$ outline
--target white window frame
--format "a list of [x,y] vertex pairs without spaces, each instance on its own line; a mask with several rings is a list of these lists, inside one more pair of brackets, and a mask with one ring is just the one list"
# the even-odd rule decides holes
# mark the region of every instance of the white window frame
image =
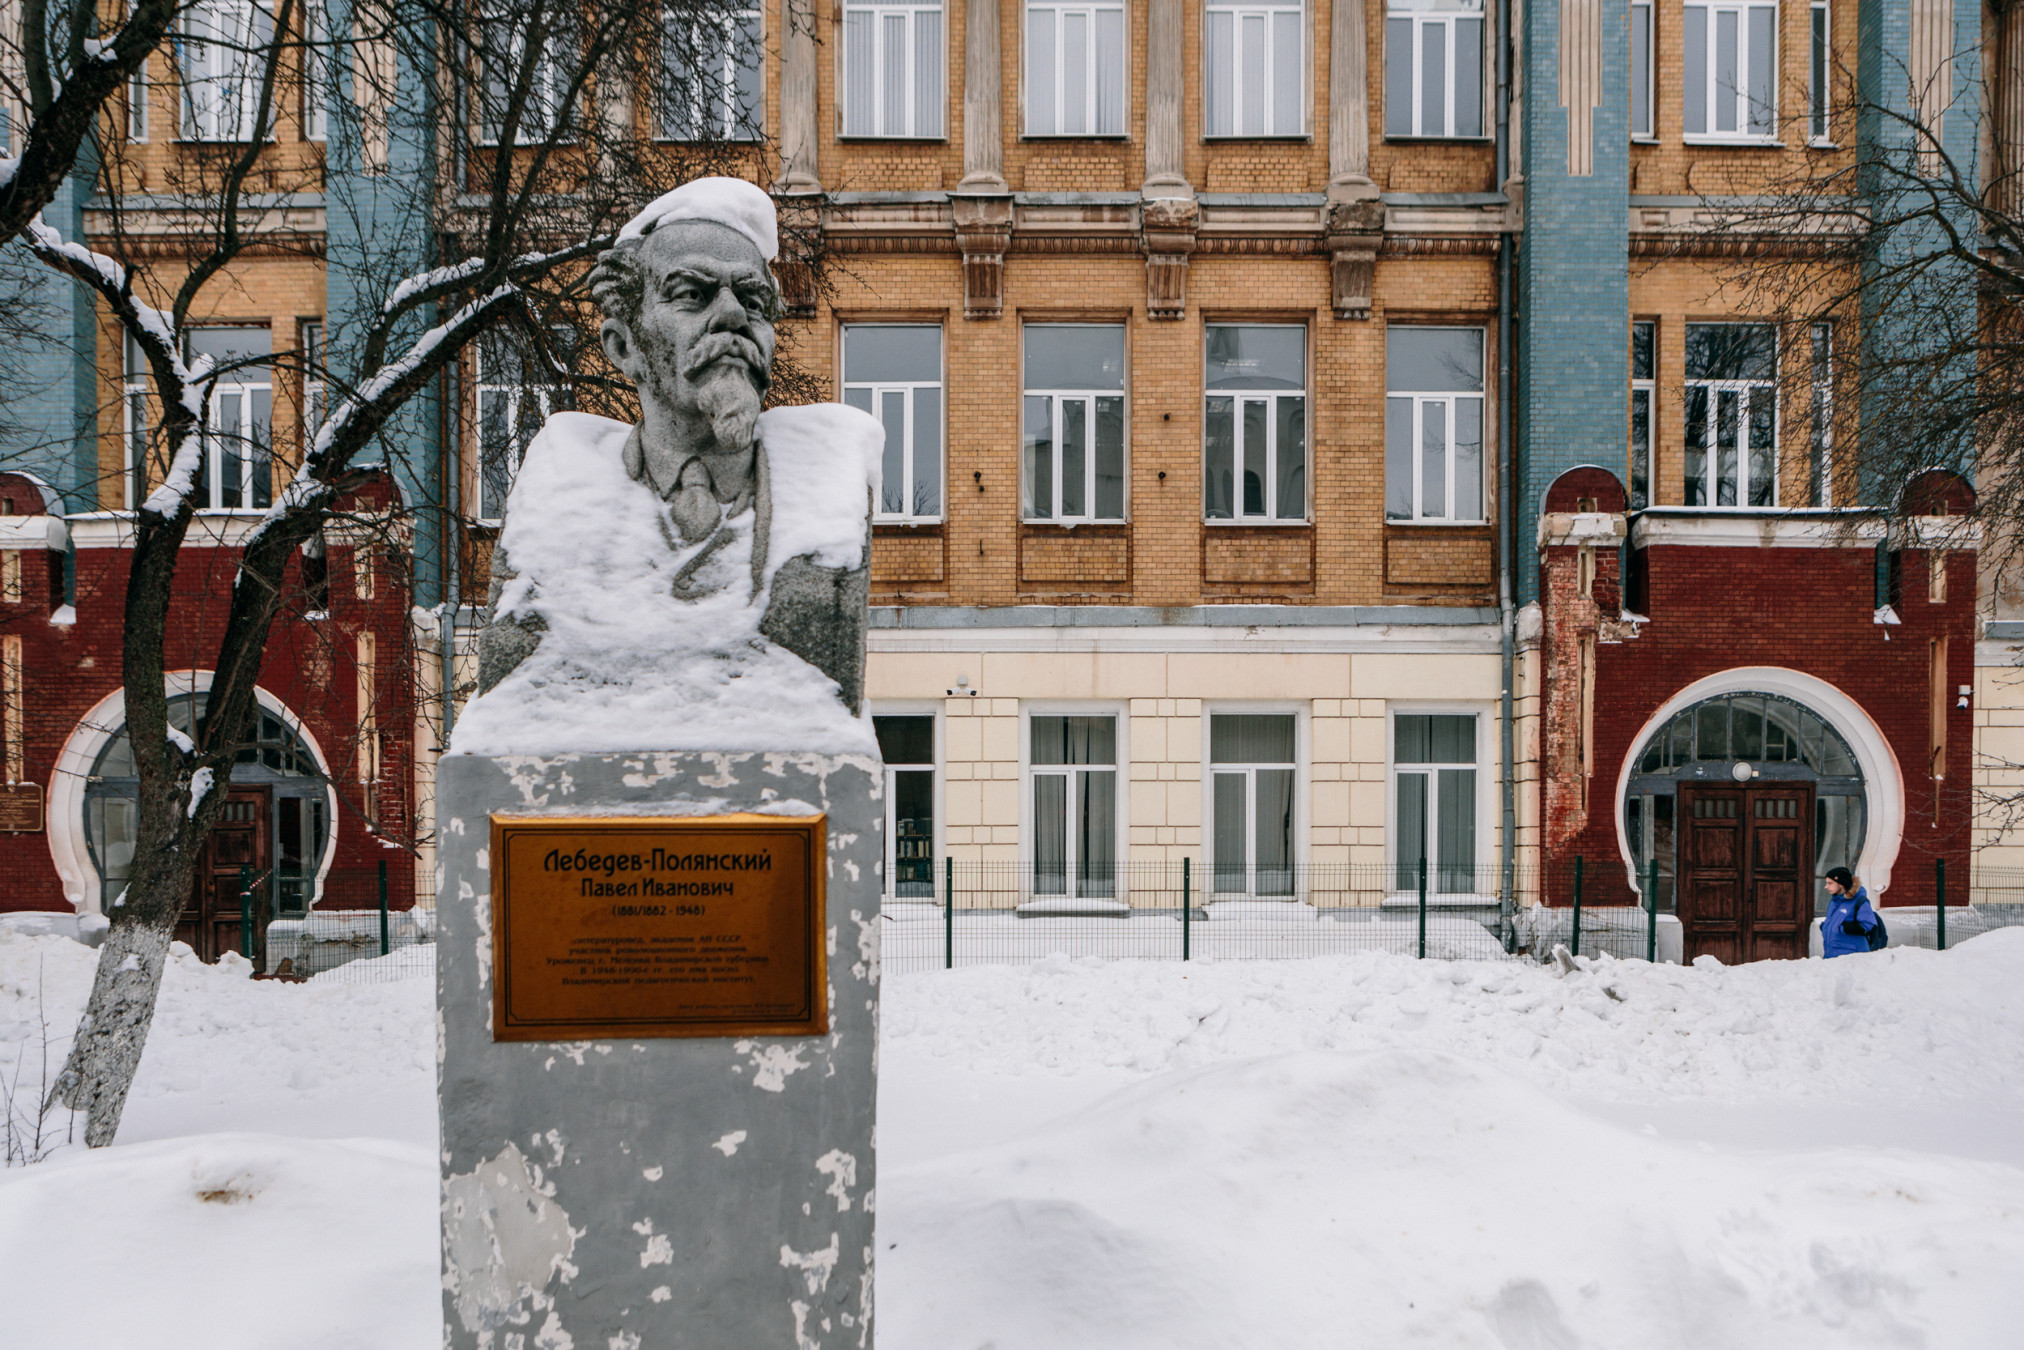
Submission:
[[945,709],[939,701],[908,700],[871,702],[868,714],[873,717],[929,717],[933,719],[933,754],[931,764],[886,764],[884,771],[884,836],[882,894],[885,900],[919,901],[921,897],[895,897],[897,850],[896,785],[895,770],[933,770],[932,802],[933,822],[931,849],[935,865],[931,877],[936,898],[940,897],[943,885],[942,860],[948,856],[946,843],[945,786],[947,777],[944,726]]
[[[150,104],[148,78],[150,56],[144,57],[127,86],[128,106],[127,140],[138,145],[149,141],[149,118]],[[4,100],[0,100],[0,121],[7,116]],[[0,150],[5,150],[5,136],[0,134]]]
[[325,0],[306,0],[302,18],[304,26],[304,44],[302,49],[303,99],[303,138],[311,142],[324,142],[327,138],[329,96],[330,92],[329,65],[334,51],[330,45],[328,14]]
[[149,371],[131,334],[123,336],[122,390],[122,444],[123,448],[122,509],[135,510],[142,495],[136,480],[136,466],[144,464],[151,427],[148,417]]
[[[1033,0],[1025,6],[1021,33],[1021,59],[1025,136],[1034,139],[1120,139],[1129,135],[1131,81],[1131,33],[1129,9],[1121,0]],[[1065,95],[1069,86],[1065,45],[1062,40],[1063,22],[1068,15],[1083,15],[1089,27],[1084,70],[1076,77],[1082,81],[1089,126],[1081,131],[1062,130]],[[1100,59],[1096,31],[1099,14],[1116,14],[1120,30],[1117,79],[1121,96],[1116,127],[1098,127]],[[1053,14],[1054,38],[1052,50],[1054,107],[1050,112],[1052,130],[1041,129],[1035,116],[1033,66],[1033,14],[1043,9]]]
[[[845,3],[837,43],[839,136],[846,139],[947,140],[948,64],[949,26],[943,0],[879,0],[875,3]],[[895,131],[882,125],[888,76],[882,35],[888,19],[902,19],[906,26],[906,68],[902,75],[905,98],[904,128]],[[868,15],[872,30],[869,46],[872,61],[871,94],[875,108],[855,109],[851,95],[849,49],[851,45],[850,24],[852,17]],[[920,107],[917,68],[920,51],[919,18],[927,13],[937,16],[940,40],[937,46],[940,74],[933,108]]]
[[[1310,702],[1280,700],[1255,702],[1205,701],[1202,706],[1200,735],[1202,848],[1207,867],[1198,884],[1202,902],[1227,899],[1304,900],[1309,892],[1311,793]],[[1290,892],[1259,895],[1256,888],[1255,771],[1259,768],[1287,768],[1286,764],[1218,764],[1213,758],[1211,717],[1219,715],[1291,716],[1294,720],[1294,817],[1292,831],[1293,888]],[[1216,854],[1215,775],[1241,771],[1247,776],[1246,807],[1247,851],[1245,885],[1242,891],[1218,891],[1219,870]]]
[[[1632,320],[1632,346],[1630,366],[1633,373],[1630,383],[1630,426],[1627,432],[1629,471],[1626,486],[1630,488],[1631,509],[1639,509],[1653,505],[1653,443],[1656,437],[1656,382],[1658,323],[1654,320]],[[1637,402],[1642,394],[1645,408],[1645,442],[1644,447],[1645,491],[1643,500],[1639,500],[1635,488],[1638,447],[1635,434]],[[1635,374],[1635,335],[1639,328],[1650,329],[1652,342],[1652,377],[1638,378]]]
[[[507,383],[488,383],[484,366],[484,339],[472,344],[473,406],[474,411],[471,502],[479,509],[471,514],[474,521],[482,525],[502,524],[505,502],[490,503],[486,502],[485,411],[488,398],[503,399],[506,409],[506,426],[516,437],[527,398],[537,399],[543,425],[556,409],[555,398],[559,386],[552,384],[536,384],[523,380]],[[537,427],[525,440],[513,448],[506,490],[508,497]],[[482,514],[487,505],[496,505],[501,509],[497,515]]]
[[[1313,520],[1315,491],[1314,406],[1312,395],[1314,375],[1314,335],[1305,324],[1205,323],[1201,340],[1203,501],[1200,508],[1204,522],[1212,526],[1305,525]],[[1211,389],[1208,382],[1209,328],[1224,327],[1280,327],[1296,329],[1302,332],[1303,389],[1299,391],[1262,389]],[[1279,517],[1277,495],[1280,474],[1278,437],[1280,400],[1299,400],[1303,406],[1305,483],[1303,513],[1294,517]],[[1208,516],[1208,401],[1215,398],[1232,399],[1232,464],[1234,481],[1230,517]],[[1267,470],[1263,498],[1264,514],[1245,514],[1242,484],[1245,460],[1244,403],[1266,401]]]
[[1808,111],[1807,132],[1809,145],[1832,147],[1831,103],[1833,71],[1831,10],[1826,0],[1814,0],[1809,9],[1808,88]]
[[[1404,518],[1385,517],[1388,525],[1449,525],[1486,523],[1491,505],[1489,489],[1493,432],[1489,422],[1490,408],[1485,392],[1392,390],[1388,362],[1386,376],[1386,425],[1388,429],[1391,403],[1395,399],[1412,401],[1412,515]],[[1471,518],[1453,514],[1458,480],[1455,437],[1457,405],[1468,400],[1478,404],[1479,468],[1478,500],[1482,503],[1482,513]],[[1444,456],[1444,514],[1425,514],[1423,432],[1425,409],[1429,404],[1443,404],[1448,436]],[[1474,332],[1483,358],[1478,367],[1488,379],[1488,330],[1475,325],[1397,325],[1402,328],[1424,328]]]
[[1112,716],[1116,725],[1115,782],[1113,854],[1117,868],[1110,895],[1080,896],[1076,890],[1078,860],[1073,849],[1073,830],[1069,831],[1069,846],[1065,855],[1068,887],[1063,894],[1031,895],[1035,899],[1127,900],[1129,887],[1129,854],[1131,789],[1128,704],[1116,701],[1038,701],[1021,705],[1019,723],[1019,834],[1022,869],[1026,875],[1025,889],[1030,890],[1038,865],[1035,843],[1037,824],[1033,814],[1034,781],[1037,775],[1058,774],[1071,778],[1067,803],[1068,820],[1072,822],[1076,814],[1073,773],[1080,768],[1099,768],[1103,766],[1035,766],[1032,761],[1032,719],[1037,716]]
[[301,320],[298,330],[302,367],[302,406],[299,413],[301,451],[306,460],[315,436],[328,412],[327,357],[327,329],[323,319]]
[[[551,33],[548,44],[536,58],[528,105],[516,132],[515,147],[537,146],[555,135],[571,110],[567,103],[567,82],[573,73],[568,58],[558,49],[557,34]],[[507,0],[490,0],[479,20],[479,78],[476,94],[479,99],[479,144],[487,146],[498,146],[500,127],[492,121],[491,93],[493,81],[487,66],[488,30],[494,24],[505,24],[509,39],[505,58],[508,75],[517,74],[524,56],[527,34]],[[573,141],[574,137],[562,136],[558,140]]]
[[[176,49],[179,78],[182,88],[182,139],[194,142],[245,143],[272,136],[272,129],[256,125],[264,63],[253,47],[272,40],[273,13],[257,0],[201,0],[185,11],[178,26]],[[214,42],[193,32],[207,18],[224,42]],[[269,30],[264,36],[256,32],[263,17]]]
[[[1398,811],[1398,780],[1402,774],[1424,774],[1428,779],[1428,829],[1439,829],[1438,769],[1475,769],[1475,844],[1472,877],[1481,879],[1497,844],[1498,820],[1491,814],[1497,765],[1494,759],[1495,709],[1490,704],[1447,701],[1388,701],[1385,714],[1385,890],[1392,897],[1417,900],[1417,885],[1409,889],[1399,886],[1400,846]],[[1396,759],[1397,739],[1395,720],[1399,715],[1467,715],[1475,718],[1475,764],[1439,762],[1401,766]],[[1438,889],[1438,858],[1429,845],[1428,892],[1430,902],[1436,897],[1450,903],[1463,899],[1495,901],[1494,892],[1443,892]]]
[[[1632,90],[1631,139],[1635,142],[1656,140],[1656,107],[1658,82],[1656,78],[1656,0],[1631,0]],[[1641,10],[1645,28],[1643,48],[1644,74],[1645,124],[1637,125],[1635,104],[1637,59],[1639,55],[1636,27]]]
[[[1022,378],[1020,473],[1022,478],[1020,498],[1022,517],[1027,523],[1064,525],[1126,522],[1129,513],[1130,459],[1131,434],[1129,388],[1129,325],[1120,324],[1056,324],[1036,322],[1022,326],[1022,375],[1026,339],[1037,329],[1076,327],[1117,329],[1125,352],[1125,375],[1117,389],[1026,389]],[[1024,444],[1024,399],[1050,398],[1054,439],[1051,451],[1052,473],[1051,515],[1029,514],[1030,483],[1023,480],[1029,472]],[[1119,513],[1113,516],[1096,514],[1097,451],[1096,446],[1096,400],[1115,397],[1123,406],[1123,424],[1120,451],[1121,488]],[[1083,501],[1086,508],[1081,515],[1064,514],[1062,457],[1063,404],[1076,401],[1083,404],[1087,439],[1084,464]]]
[[[1312,36],[1305,0],[1212,0],[1204,6],[1202,36],[1202,121],[1205,140],[1304,138],[1309,135],[1309,106],[1312,100]],[[1275,17],[1294,14],[1302,37],[1299,64],[1301,86],[1297,95],[1299,111],[1298,125],[1290,129],[1272,125],[1273,111],[1276,104],[1271,44],[1274,39]],[[1247,128],[1240,123],[1245,100],[1241,36],[1245,19],[1263,19],[1267,50],[1264,66],[1266,88],[1262,102],[1266,124],[1260,128]],[[1229,16],[1232,32],[1230,107],[1227,111],[1230,130],[1213,130],[1222,111],[1212,106],[1210,45],[1214,20],[1217,16]]]
[[[1682,69],[1682,124],[1686,144],[1776,144],[1780,90],[1779,51],[1780,7],[1775,0],[1722,0],[1718,3],[1687,4],[1682,9],[1683,43],[1696,22],[1703,26],[1706,60],[1704,103],[1707,125],[1698,132],[1686,126],[1686,97],[1684,63]],[[1748,88],[1751,68],[1750,23],[1751,10],[1770,11],[1772,51],[1769,64],[1771,82],[1767,130],[1750,131],[1751,102]],[[1734,14],[1737,26],[1737,60],[1741,87],[1733,92],[1736,131],[1718,131],[1718,71],[1717,38],[1720,14]]]
[[[210,384],[203,422],[198,432],[202,449],[203,481],[195,486],[201,511],[230,513],[264,512],[272,501],[273,427],[273,386],[271,365],[241,365]],[[250,448],[255,440],[242,432],[238,438],[244,447],[239,456],[238,506],[224,506],[224,455],[212,429],[221,425],[226,409],[235,403],[240,428],[251,426],[256,395],[267,395],[268,416],[267,441],[268,502],[255,501],[258,464]]]
[[[948,336],[946,328],[938,324],[912,323],[847,323],[841,326],[838,369],[843,370],[843,350],[851,327],[937,327],[940,369],[935,380],[868,382],[844,382],[841,387],[846,396],[853,390],[869,393],[873,416],[884,424],[879,410],[887,393],[902,393],[905,425],[902,463],[907,485],[908,510],[891,514],[883,510],[883,483],[880,500],[875,504],[874,519],[877,523],[919,525],[941,523],[946,517],[949,451],[947,430],[948,408],[947,385]],[[916,404],[915,391],[929,387],[940,392],[940,465],[942,480],[937,498],[941,509],[931,513],[917,513],[911,508],[915,498]]]
[[[702,139],[747,142],[763,139],[766,84],[764,52],[765,30],[763,9],[755,4],[719,18],[722,64],[704,89],[693,92],[692,100],[699,103],[707,94],[720,104],[709,110],[715,129]],[[747,123],[744,110],[739,106],[738,85],[740,39],[749,24],[752,32],[751,42],[759,57],[757,100]],[[674,135],[664,90],[653,111],[654,139],[679,143],[698,138]],[[692,43],[699,52],[704,46],[703,19],[675,15],[671,9],[662,10],[662,32],[678,21],[693,23]],[[698,123],[703,122],[702,110],[692,105],[689,115]],[[660,72],[665,80],[671,74],[664,69]]]
[[[1712,438],[1701,448],[1703,455],[1705,501],[1687,504],[1698,510],[1722,511],[1776,508],[1781,495],[1779,450],[1782,428],[1777,372],[1783,357],[1775,325],[1740,320],[1733,323],[1689,324],[1689,330],[1698,327],[1760,327],[1770,330],[1772,341],[1772,377],[1768,379],[1685,379],[1686,399],[1691,400],[1694,390],[1706,390],[1708,402],[1705,434]],[[1738,429],[1736,501],[1728,506],[1719,504],[1719,451],[1715,440],[1720,397],[1724,393],[1738,394]],[[1753,458],[1760,452],[1770,455],[1769,476],[1773,500],[1765,506],[1753,507],[1748,500]],[[1769,399],[1771,410],[1771,444],[1760,448],[1747,442],[1751,403],[1757,397]],[[1698,449],[1689,441],[1683,447],[1683,462]],[[1691,483],[1691,476],[1683,477],[1683,498],[1686,484]],[[1683,432],[1692,423],[1683,421]]]
[[1809,506],[1826,507],[1833,505],[1834,337],[1832,322],[1815,322],[1809,325],[1809,391],[1810,395],[1809,458]]
[[[1472,10],[1459,7],[1426,9],[1392,5],[1386,6],[1383,80],[1386,93],[1382,124],[1389,139],[1483,140],[1491,138],[1491,56],[1494,50],[1493,19],[1487,4]],[[1477,130],[1471,133],[1456,132],[1456,65],[1459,51],[1456,39],[1457,22],[1470,19],[1480,25],[1477,65]],[[1447,64],[1444,80],[1443,130],[1428,130],[1423,126],[1423,29],[1434,26],[1445,27],[1444,53]],[[1408,58],[1411,70],[1409,130],[1393,131],[1389,104],[1390,64],[1393,54],[1389,25],[1396,21],[1410,21],[1412,28]]]

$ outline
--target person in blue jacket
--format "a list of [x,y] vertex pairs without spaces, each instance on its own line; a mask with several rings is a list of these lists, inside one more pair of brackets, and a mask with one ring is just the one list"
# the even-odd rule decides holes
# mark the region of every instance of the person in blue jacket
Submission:
[[1829,898],[1827,911],[1822,923],[1823,957],[1830,958],[1871,950],[1869,936],[1879,922],[1865,889],[1858,885],[1850,869],[1837,866],[1826,873],[1824,882]]

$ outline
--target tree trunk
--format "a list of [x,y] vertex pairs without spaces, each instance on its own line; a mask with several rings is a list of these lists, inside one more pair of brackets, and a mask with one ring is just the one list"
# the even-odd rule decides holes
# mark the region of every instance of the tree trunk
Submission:
[[93,990],[63,1070],[52,1090],[52,1099],[86,1115],[85,1143],[93,1148],[112,1144],[146,1042],[175,921],[172,915],[165,921],[118,923],[109,930],[101,949]]

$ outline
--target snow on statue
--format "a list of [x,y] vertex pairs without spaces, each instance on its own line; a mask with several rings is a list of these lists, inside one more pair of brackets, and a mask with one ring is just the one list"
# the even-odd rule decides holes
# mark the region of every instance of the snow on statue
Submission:
[[873,749],[862,706],[870,508],[875,497],[884,430],[867,414],[835,404],[760,410],[770,377],[780,290],[768,266],[778,253],[774,202],[761,189],[737,179],[701,178],[658,199],[628,225],[590,274],[606,357],[637,386],[643,416],[636,427],[579,412],[554,414],[530,445],[509,498],[493,569],[490,622],[481,636],[480,691],[456,728],[457,750],[483,755],[705,748],[731,751],[792,745],[834,753]]

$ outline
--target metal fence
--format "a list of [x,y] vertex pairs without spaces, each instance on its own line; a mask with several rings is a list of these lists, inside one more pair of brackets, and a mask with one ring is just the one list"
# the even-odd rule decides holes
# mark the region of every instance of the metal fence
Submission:
[[392,871],[384,861],[372,869],[335,869],[324,875],[315,906],[269,918],[262,910],[265,899],[261,879],[248,871],[242,882],[242,954],[252,961],[260,978],[305,979],[319,975],[344,982],[364,983],[399,980],[432,967],[435,913],[432,877],[408,866]]

